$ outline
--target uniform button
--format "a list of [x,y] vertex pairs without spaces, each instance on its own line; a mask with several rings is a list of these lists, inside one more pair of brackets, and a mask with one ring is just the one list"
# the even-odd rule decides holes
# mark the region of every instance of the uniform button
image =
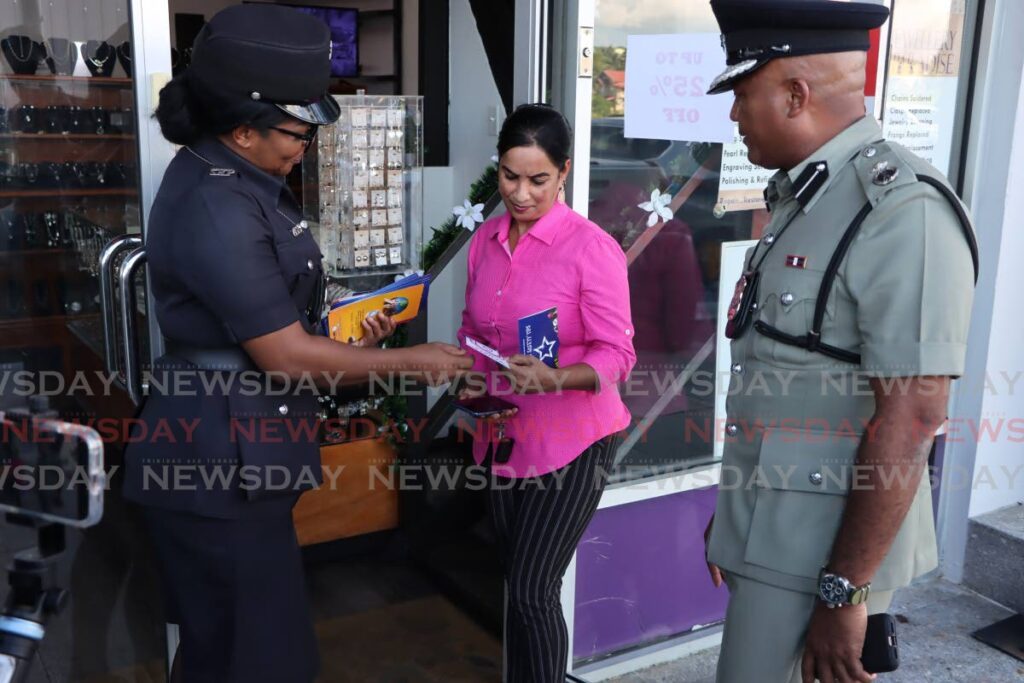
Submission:
[[873,158],[877,153],[877,149],[874,147],[867,147],[863,152],[863,156],[867,158]]
[[308,227],[308,222],[305,220],[301,220],[299,224],[304,229]]
[[809,476],[809,480],[811,484],[817,486],[821,485],[823,481],[823,475],[819,472],[812,472]]
[[313,270],[315,266],[314,262],[311,258],[310,260],[307,260],[307,269],[309,270]]
[[780,300],[783,306],[788,306],[794,302],[795,298],[793,294],[789,292],[786,292],[781,295]]
[[289,411],[288,405],[286,404],[281,404],[278,409],[279,413],[283,416],[287,415]]
[[764,244],[769,246],[773,244],[776,238],[775,233],[768,233],[764,235],[763,240]]
[[737,375],[741,375],[743,371],[743,367],[741,363],[736,363],[731,366],[731,370],[732,374]]
[[725,431],[728,436],[735,436],[738,432],[738,425],[731,423],[726,425]]

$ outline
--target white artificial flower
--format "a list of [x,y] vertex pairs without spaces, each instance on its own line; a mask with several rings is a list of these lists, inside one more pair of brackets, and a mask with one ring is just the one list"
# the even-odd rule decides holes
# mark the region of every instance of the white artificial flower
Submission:
[[636,205],[641,209],[650,213],[647,223],[647,227],[652,227],[657,224],[659,220],[670,221],[673,217],[673,212],[668,206],[672,200],[672,196],[668,194],[661,194],[660,190],[656,188],[652,191],[650,201]]
[[482,223],[484,219],[482,212],[485,204],[479,204],[473,205],[467,198],[462,206],[457,206],[453,208],[453,213],[457,218],[456,224],[472,232],[478,223]]

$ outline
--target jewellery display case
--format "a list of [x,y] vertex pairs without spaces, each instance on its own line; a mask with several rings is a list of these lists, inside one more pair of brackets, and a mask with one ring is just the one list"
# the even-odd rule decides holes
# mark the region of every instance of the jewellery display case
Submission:
[[[11,34],[0,34],[0,286],[0,352],[25,356],[27,367],[58,365],[66,370],[86,366],[79,357],[86,350],[102,359],[98,261],[99,249],[115,236],[139,232],[138,174],[131,55],[126,23],[117,23],[128,8],[111,6],[102,19],[120,27],[95,26],[94,36],[78,35],[97,21],[89,16],[58,24],[59,13],[39,27],[71,36],[27,35],[24,23]],[[29,357],[42,342],[57,355],[38,362]]]
[[303,168],[304,211],[315,223],[328,277],[341,280],[398,274],[418,267],[423,231],[422,158],[422,97],[353,95],[336,97],[342,114],[334,125],[323,127],[317,135],[316,154],[308,154]]

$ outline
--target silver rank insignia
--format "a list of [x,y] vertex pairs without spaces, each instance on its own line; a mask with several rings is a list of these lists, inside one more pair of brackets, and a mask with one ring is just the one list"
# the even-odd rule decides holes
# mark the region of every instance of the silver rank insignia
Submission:
[[899,177],[899,168],[890,166],[888,162],[884,161],[875,165],[872,170],[872,181],[875,185],[882,186],[886,186],[891,184]]
[[233,176],[237,173],[234,169],[226,168],[211,167],[209,173],[210,176],[219,177],[228,177]]
[[303,220],[293,226],[291,230],[292,237],[297,237],[302,234],[302,232],[308,228],[308,222]]

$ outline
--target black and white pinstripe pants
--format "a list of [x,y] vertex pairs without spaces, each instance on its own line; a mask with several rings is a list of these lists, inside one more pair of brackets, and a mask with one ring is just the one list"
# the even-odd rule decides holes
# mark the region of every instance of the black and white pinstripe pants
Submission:
[[568,634],[560,599],[562,579],[578,543],[596,510],[620,439],[613,434],[593,444],[568,465],[552,473],[529,479],[509,480],[495,475],[489,496],[491,513],[498,539],[508,592],[505,626],[506,683],[561,683],[565,681],[569,651]]

